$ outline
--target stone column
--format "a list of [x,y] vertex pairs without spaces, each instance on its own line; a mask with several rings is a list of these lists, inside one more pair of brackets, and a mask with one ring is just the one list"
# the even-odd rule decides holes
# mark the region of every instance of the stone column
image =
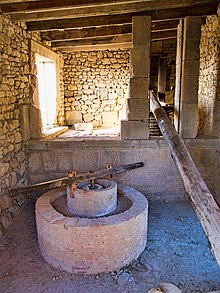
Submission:
[[160,57],[159,59],[158,70],[158,92],[164,94],[165,94],[166,90],[166,71],[165,58],[161,57],[163,58]]
[[183,22],[183,25],[179,27],[177,55],[177,64],[176,87],[176,95],[175,97],[176,109],[178,112],[178,124],[175,117],[175,124],[180,135],[184,138],[194,138],[197,136],[198,126],[198,95],[200,54],[199,49],[201,30],[201,17],[186,17]]
[[149,102],[148,95],[150,76],[150,54],[151,32],[151,18],[147,16],[134,16],[132,20],[132,38],[131,61],[131,70],[130,87],[129,98],[127,102],[128,112],[128,120],[125,121],[121,121],[121,135],[122,139],[149,139],[149,127],[148,123],[149,119]]

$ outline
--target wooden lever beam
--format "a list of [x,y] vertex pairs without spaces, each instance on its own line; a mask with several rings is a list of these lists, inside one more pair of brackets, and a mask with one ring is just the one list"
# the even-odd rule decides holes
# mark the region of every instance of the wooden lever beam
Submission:
[[172,156],[181,176],[187,193],[189,194],[192,205],[203,228],[211,247],[212,252],[220,268],[220,210],[212,195],[192,159],[190,154],[183,141],[175,130],[167,115],[154,94],[151,90],[150,95],[150,107],[157,121],[164,138],[170,148]]
[[40,191],[57,188],[73,184],[78,182],[87,181],[95,179],[107,177],[105,176],[110,175],[116,174],[135,169],[140,168],[144,166],[144,162],[136,162],[138,163],[134,163],[106,169],[104,169],[92,172],[79,174],[75,176],[71,177],[66,177],[53,180],[40,183],[24,187],[14,188],[8,190],[8,192],[9,196],[13,197],[17,197],[22,195],[25,194],[33,192]]

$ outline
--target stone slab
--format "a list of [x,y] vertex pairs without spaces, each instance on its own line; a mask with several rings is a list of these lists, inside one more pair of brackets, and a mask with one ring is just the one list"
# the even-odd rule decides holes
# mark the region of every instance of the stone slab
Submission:
[[148,98],[142,99],[137,99],[133,98],[127,100],[128,108],[128,120],[139,120],[144,119],[146,120],[149,116],[149,102]]
[[150,77],[150,48],[134,48],[136,49],[131,49],[131,76],[140,77]]
[[82,116],[81,111],[66,111],[65,115],[66,117],[65,116],[66,124],[69,125],[75,125],[73,124],[79,122],[83,122],[82,120]]
[[151,17],[149,16],[134,16],[132,19],[132,43],[133,47],[138,48],[149,46],[150,46],[151,40]]
[[148,93],[150,81],[150,78],[148,77],[131,77],[130,79],[129,96],[131,98],[140,99],[144,99],[148,98]]
[[197,104],[191,105],[193,104],[189,104],[183,103],[181,105],[180,113],[181,117],[180,128],[180,134],[182,138],[196,138],[198,130],[198,108]]
[[118,113],[116,112],[103,112],[102,115],[102,120],[103,122],[102,127],[116,127],[114,126],[118,125],[119,121]]
[[142,121],[134,120],[130,120],[128,121],[121,121],[121,138],[126,140],[127,138],[128,140],[135,139],[148,139],[149,137],[149,131],[148,124],[148,120],[140,120]]
[[183,60],[187,60],[190,61],[195,60],[199,60],[200,58],[200,49],[199,51],[201,32],[201,25],[202,19],[203,18],[199,17],[194,16],[196,17],[186,17],[184,20],[184,34],[183,53]]
[[199,78],[199,65],[200,67],[199,61],[184,61],[182,65],[182,75],[181,94],[181,98],[182,102],[190,104],[198,104],[198,98]]

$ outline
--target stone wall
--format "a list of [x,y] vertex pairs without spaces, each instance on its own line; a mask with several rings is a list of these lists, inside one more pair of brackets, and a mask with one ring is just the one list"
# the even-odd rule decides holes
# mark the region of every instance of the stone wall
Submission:
[[200,51],[200,66],[199,89],[199,99],[198,103],[199,109],[199,134],[204,135],[215,136],[220,137],[220,7],[219,5],[218,15],[208,16],[206,20],[206,24],[202,26],[201,36]]
[[130,73],[129,62],[130,52],[128,50],[106,51],[82,52],[75,52],[67,54],[63,54],[64,60],[64,74],[65,96],[66,125],[72,125],[76,122],[93,122],[94,127],[102,126],[103,127],[112,127],[117,125],[119,120],[120,111],[125,110],[126,104],[126,99],[128,95],[128,85]]
[[[69,169],[74,169],[79,173],[104,168],[107,161],[114,167],[120,165],[143,161],[145,167],[113,176],[114,179],[137,189],[152,199],[162,198],[171,200],[179,198],[183,199],[185,193],[179,173],[171,157],[168,147],[163,139],[155,139],[153,140],[133,140],[129,141],[121,140],[101,140],[61,141],[57,140],[44,142],[43,141],[35,142],[29,142],[27,146],[29,157],[29,178],[32,183],[40,182],[44,180],[58,178],[66,176]],[[209,188],[220,204],[220,184],[219,186],[220,174],[218,158],[220,150],[220,143],[219,139],[213,139],[209,140],[205,139],[184,140],[197,166]]]
[[[25,185],[27,182],[27,162],[25,152],[25,147],[22,141],[22,138],[20,126],[20,108],[22,104],[30,104],[29,89],[29,76],[28,53],[28,41],[26,32],[22,26],[13,24],[8,17],[4,17],[0,14],[0,45],[1,51],[0,74],[0,195],[4,194],[8,187]],[[7,227],[11,220],[11,214],[16,208],[16,204],[22,204],[18,200],[14,201],[14,205],[12,207],[12,200],[7,197],[0,196],[0,236],[5,227]]]
[[[13,213],[19,210],[19,206],[24,203],[24,199],[21,197],[13,200],[7,196],[7,192],[8,188],[26,185],[28,184],[27,171],[26,142],[31,138],[36,138],[40,136],[40,117],[37,87],[36,67],[34,55],[35,52],[31,52],[31,42],[34,40],[40,43],[40,37],[39,33],[27,33],[24,27],[19,23],[12,23],[9,17],[0,15],[0,49],[1,53],[0,72],[0,238],[12,220]],[[59,105],[64,105],[64,90],[62,84],[62,54],[58,57],[61,69],[58,73],[60,81]],[[58,124],[64,124],[64,106],[60,107],[58,113]]]

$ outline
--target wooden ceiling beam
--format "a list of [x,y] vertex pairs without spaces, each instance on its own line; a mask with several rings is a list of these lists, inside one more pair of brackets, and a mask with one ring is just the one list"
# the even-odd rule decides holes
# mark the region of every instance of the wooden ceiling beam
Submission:
[[4,0],[0,1],[1,7],[3,13],[7,13],[12,14],[14,13],[41,12],[53,10],[61,10],[75,8],[91,7],[99,5],[109,4],[113,4],[128,3],[126,4],[132,3],[136,3],[152,1],[150,0],[61,0],[63,1],[57,0],[44,0],[38,1],[40,0],[34,0],[30,1],[30,0],[25,1],[17,0],[8,0],[10,1]]
[[44,21],[26,22],[28,31],[38,31],[55,30],[59,30],[67,28],[75,28],[92,27],[113,25],[122,24],[130,24],[132,21],[132,16],[137,15],[146,15],[151,16],[153,21],[167,20],[171,19],[184,17],[189,16],[198,16],[211,15],[217,12],[218,3],[214,1],[208,5],[206,4],[202,4],[190,7],[185,7],[169,9],[164,9],[134,13],[130,13],[119,15],[111,15],[91,17],[74,18]]
[[114,36],[132,33],[132,25],[130,24],[126,24],[128,25],[115,26],[99,27],[95,29],[93,28],[78,29],[62,31],[44,32],[41,33],[42,40],[43,39],[49,41],[54,41],[69,40],[78,39],[91,38],[109,36]]
[[[100,6],[106,5],[110,8],[112,6],[125,4],[132,7],[139,6],[139,9],[150,9],[152,6],[152,9],[168,8],[181,7],[192,6],[194,5],[214,2],[219,0],[162,0],[164,1],[158,0],[62,0],[64,1],[56,0],[41,0],[43,1],[35,0],[29,1],[21,0],[0,0],[1,8],[3,13],[7,13],[11,14],[16,13],[20,13],[52,11],[52,10],[57,11],[74,8],[78,9],[91,7],[89,8],[96,6],[99,10]],[[111,13],[111,11],[108,12]]]
[[[78,47],[89,46],[91,47],[95,45],[105,45],[118,44],[122,44],[129,43],[130,48],[131,47],[132,39],[132,33],[120,36],[118,36],[98,37],[90,39],[86,38],[82,39],[63,41],[59,41],[53,42],[51,44],[52,48],[62,49],[67,48]],[[151,40],[154,41],[175,38],[177,37],[177,30],[168,30],[170,31],[153,32],[151,35]]]
[[130,34],[126,35],[118,36],[113,36],[103,37],[91,39],[86,39],[72,40],[64,41],[52,42],[51,44],[52,48],[65,48],[70,47],[85,46],[89,45],[90,46],[94,45],[113,44],[118,44],[129,43],[131,44],[132,39],[132,35]]
[[82,51],[90,51],[107,50],[117,50],[121,49],[122,50],[129,49],[131,48],[131,44],[129,43],[117,44],[117,43],[115,44],[104,44],[88,45],[69,47],[59,48],[59,51],[62,53],[66,53]]
[[[90,38],[108,36],[113,36],[127,34],[132,33],[132,27],[131,23],[126,25],[101,27],[95,28],[97,29],[92,28],[78,29],[73,29],[62,31],[56,31],[42,32],[41,35],[42,39],[46,40],[47,41],[55,41],[68,40],[75,39]],[[152,32],[168,30],[176,29],[179,22],[179,20],[170,20],[172,21],[158,22],[152,23]]]
[[26,23],[28,32],[29,31],[37,31],[58,30],[76,28],[94,27],[101,26],[115,25],[122,24],[131,24],[132,22],[132,15],[134,14],[125,14],[123,15],[107,16],[87,17],[58,20],[42,21],[28,22]]
[[[125,43],[121,44],[106,44],[92,45],[69,47],[59,48],[59,51],[63,53],[66,53],[82,51],[86,51],[105,50],[117,50],[122,49],[120,50],[126,49],[130,49],[131,47],[131,43]],[[162,41],[157,41],[151,43],[151,53],[152,55],[155,54],[157,55],[161,53],[161,47]],[[163,42],[167,42],[175,44],[177,43],[176,38],[171,38],[173,39],[163,40]],[[161,43],[159,46],[156,44]]]
[[[21,3],[30,2],[30,0],[0,0],[0,5],[5,4],[9,5],[13,4],[18,5]],[[40,0],[32,0],[32,2],[37,2],[38,1],[39,3]]]
[[159,9],[165,9],[169,6],[169,9],[175,8],[190,7],[194,5],[201,4],[209,4],[211,0],[201,0],[197,1],[187,0],[183,1],[177,0],[166,0],[162,2],[159,0],[147,0],[149,1],[139,2],[120,3],[120,0],[116,3],[111,3],[103,5],[101,4],[97,4],[89,7],[87,6],[81,6],[72,8],[68,6],[68,9],[59,9],[41,12],[35,11],[37,12],[24,11],[26,12],[13,14],[11,16],[12,20],[17,21],[29,21],[27,22],[36,21],[52,20],[59,19],[63,19],[83,17],[99,16],[104,15],[109,15],[127,13],[131,13],[147,11],[151,11]]

